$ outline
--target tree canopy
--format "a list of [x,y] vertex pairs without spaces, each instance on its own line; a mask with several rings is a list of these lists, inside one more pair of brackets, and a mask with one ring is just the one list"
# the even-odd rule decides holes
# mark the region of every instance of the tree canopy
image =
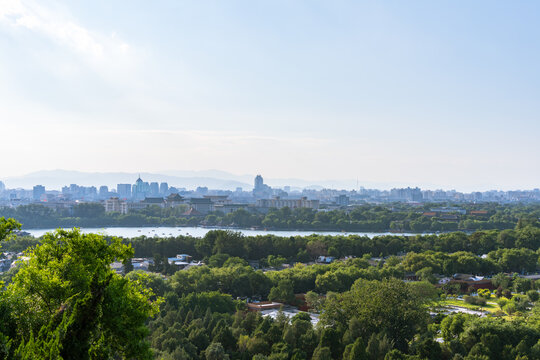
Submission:
[[[58,230],[44,236],[40,245],[27,250],[17,273],[10,284],[0,294],[0,343],[6,350],[8,358],[37,359],[89,359],[128,358],[149,359],[153,356],[145,339],[149,332],[145,324],[147,319],[157,313],[160,300],[151,301],[152,291],[144,285],[141,279],[131,280],[115,273],[109,265],[115,261],[123,261],[133,256],[133,250],[116,239],[107,242],[101,235],[83,234],[76,230],[67,231]],[[8,221],[0,220],[0,228],[13,227]]]

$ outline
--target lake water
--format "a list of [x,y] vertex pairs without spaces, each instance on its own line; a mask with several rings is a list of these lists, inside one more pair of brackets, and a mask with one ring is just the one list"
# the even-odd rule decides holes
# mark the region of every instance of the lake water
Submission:
[[[105,235],[122,237],[127,238],[131,238],[140,236],[155,237],[165,237],[183,235],[190,235],[196,237],[202,237],[208,232],[216,228],[190,227],[107,227],[105,228],[81,228],[82,233],[97,233]],[[266,235],[270,234],[283,237],[298,236],[305,236],[313,234],[332,235],[354,235],[367,236],[371,238],[384,235],[417,235],[415,234],[394,233],[348,232],[316,231],[300,231],[286,230],[282,231],[274,230],[229,229],[220,229],[223,230],[230,230],[240,232],[247,236]],[[24,229],[22,230],[29,233],[35,237],[39,237],[48,232],[54,231],[56,229],[36,229],[28,230]]]

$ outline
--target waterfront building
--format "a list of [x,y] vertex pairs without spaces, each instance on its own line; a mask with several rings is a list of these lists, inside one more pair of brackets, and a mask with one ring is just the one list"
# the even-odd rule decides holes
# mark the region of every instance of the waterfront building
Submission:
[[117,197],[112,197],[112,198],[105,200],[104,204],[106,213],[115,212],[117,212],[123,214],[127,214],[128,210],[128,206],[126,201],[122,200]]
[[279,197],[276,197],[271,199],[261,199],[257,200],[256,206],[259,208],[282,208],[287,207],[293,209],[298,208],[302,208],[319,209],[319,200],[308,200],[307,197],[302,197],[299,199],[283,199]]
[[212,211],[214,210],[213,204],[210,198],[191,198],[189,202],[190,208],[202,214],[207,214]]
[[143,201],[139,202],[146,205],[144,206],[158,206],[162,208],[166,207],[165,206],[165,202],[163,198],[161,197],[146,197]]
[[228,203],[224,204],[215,204],[213,210],[223,212],[221,213],[226,214],[234,212],[240,209],[251,210],[250,205],[243,203],[245,204],[239,204]]
[[185,203],[184,198],[177,193],[175,193],[168,195],[165,199],[166,207],[175,207],[181,204],[183,204]]

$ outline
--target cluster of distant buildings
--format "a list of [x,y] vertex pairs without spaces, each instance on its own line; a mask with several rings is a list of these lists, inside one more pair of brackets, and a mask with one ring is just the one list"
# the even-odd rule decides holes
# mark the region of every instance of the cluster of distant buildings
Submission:
[[210,191],[205,187],[199,187],[193,192],[169,187],[167,183],[146,183],[139,177],[134,185],[124,184],[118,184],[118,194],[103,201],[106,212],[114,212],[127,213],[131,210],[139,210],[149,206],[157,206],[163,208],[170,208],[185,205],[187,209],[184,216],[201,216],[215,211],[219,211],[225,214],[233,212],[239,209],[252,209],[256,208],[258,212],[264,212],[271,208],[280,208],[284,207],[295,208],[304,208],[319,209],[319,201],[310,199],[304,196],[297,198],[288,198],[281,199],[279,195],[284,195],[281,191],[275,197],[273,189],[264,183],[262,178],[259,174],[255,180],[255,185],[251,194],[246,194],[239,188],[235,192],[217,191]]
[[206,187],[199,187],[193,191],[170,186],[165,182],[145,182],[139,177],[134,184],[117,184],[116,189],[110,189],[106,186],[100,186],[98,190],[95,186],[86,187],[75,184],[63,187],[60,191],[46,189],[41,185],[34,186],[32,190],[20,189],[6,189],[4,184],[0,181],[0,206],[17,207],[21,205],[38,204],[53,208],[68,209],[79,203],[99,203],[103,205],[106,212],[115,212],[124,214],[151,206],[157,206],[163,208],[173,208],[182,205],[186,210],[184,216],[202,216],[218,210],[225,214],[241,209],[265,213],[271,208],[302,208],[319,209],[320,200],[308,197],[299,192],[289,194],[282,189],[274,189],[264,183],[262,176],[258,175],[255,179],[253,191],[248,191],[238,188],[234,191],[218,190],[210,190]]
[[104,185],[99,187],[73,184],[64,187],[60,190],[48,190],[42,185],[36,185],[31,189],[7,189],[0,180],[0,206],[14,207],[35,203],[55,208],[69,208],[78,203],[85,202],[102,203],[106,212],[117,212],[125,214],[133,210],[139,210],[149,206],[174,207],[181,205],[186,207],[186,216],[205,215],[216,210],[226,214],[242,208],[252,211],[265,212],[272,208],[305,208],[317,210],[332,210],[367,203],[380,203],[403,202],[413,203],[432,202],[453,202],[457,203],[486,202],[497,202],[501,203],[522,202],[527,203],[540,201],[540,189],[521,191],[492,191],[463,193],[452,190],[423,190],[419,188],[396,188],[389,190],[366,189],[362,188],[353,191],[329,189],[316,190],[310,189],[293,189],[288,186],[281,188],[274,188],[267,185],[261,175],[257,175],[254,180],[254,188],[248,191],[238,188],[234,191],[224,190],[212,190],[202,186],[192,190],[170,186],[165,182],[146,182],[139,177],[134,184],[118,184],[114,189]]

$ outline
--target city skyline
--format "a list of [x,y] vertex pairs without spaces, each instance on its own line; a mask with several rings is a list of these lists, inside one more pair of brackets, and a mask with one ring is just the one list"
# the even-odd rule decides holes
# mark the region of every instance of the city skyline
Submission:
[[[17,177],[11,177],[0,179],[6,188],[19,189],[31,188],[35,185],[45,184],[48,190],[60,191],[62,187],[71,184],[76,184],[84,186],[101,186],[116,187],[117,184],[126,182],[131,183],[142,176],[150,182],[165,182],[178,187],[193,190],[201,185],[213,190],[234,190],[238,188],[249,189],[253,186],[252,182],[255,174],[238,175],[223,171],[217,170],[189,171],[165,171],[160,173],[140,172],[131,173],[109,172],[97,173],[61,170],[51,170],[49,171],[40,171]],[[391,182],[381,183],[371,183],[353,179],[333,180],[311,180],[290,178],[286,179],[277,179],[265,177],[265,181],[273,187],[278,188],[291,187],[298,190],[305,189],[314,189],[351,190],[370,189],[384,191],[398,188],[419,187],[425,190],[431,190],[456,191],[466,193],[496,191],[529,191],[538,189],[540,187],[528,188],[472,188],[446,187],[434,185],[424,186],[414,183]]]
[[389,190],[359,188],[351,190],[332,188],[301,188],[289,186],[273,187],[268,185],[260,174],[253,177],[253,186],[237,187],[233,190],[220,187],[209,187],[200,182],[195,189],[171,185],[165,181],[144,181],[139,173],[136,181],[129,183],[118,183],[113,186],[93,184],[89,186],[82,185],[75,182],[61,187],[61,191],[47,188],[41,184],[32,185],[30,189],[6,187],[0,180],[0,203],[11,208],[32,203],[46,203],[51,206],[58,206],[62,208],[69,204],[74,205],[79,201],[88,202],[105,202],[105,207],[116,209],[123,205],[122,212],[158,204],[164,206],[171,202],[176,205],[189,198],[191,202],[202,200],[201,206],[211,205],[215,202],[221,203],[234,204],[231,210],[256,202],[257,206],[265,208],[282,207],[307,207],[317,209],[320,203],[344,206],[355,204],[403,202],[412,203],[447,202],[470,203],[536,203],[540,201],[540,189],[509,191],[494,190],[481,192],[477,191],[469,193],[442,189],[433,190],[414,187],[393,188]]
[[363,3],[285,2],[258,4],[243,1],[199,3],[171,1],[149,4],[145,2],[47,2],[5,0],[0,3],[0,125],[6,136],[0,144],[0,153],[5,154],[0,179],[46,169],[71,169],[94,172],[158,172],[168,169],[219,169],[238,174],[266,173],[268,178],[350,179],[368,183],[398,183],[423,187],[471,190],[536,188],[540,177],[539,154],[540,73],[537,65],[540,58],[540,4],[531,1],[510,5],[502,1],[479,1],[460,7],[426,1]]

